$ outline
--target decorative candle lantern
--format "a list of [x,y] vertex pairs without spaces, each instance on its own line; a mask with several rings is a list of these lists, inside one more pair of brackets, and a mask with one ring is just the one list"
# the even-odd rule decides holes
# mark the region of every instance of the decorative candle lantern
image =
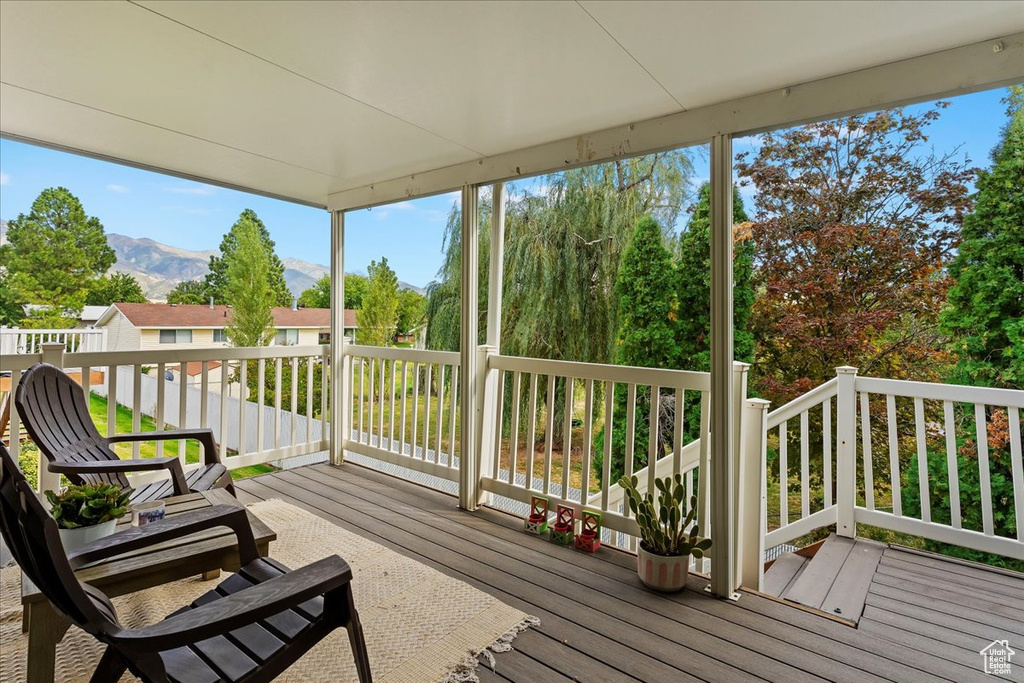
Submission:
[[533,496],[531,499],[531,507],[529,516],[524,521],[524,530],[529,533],[540,535],[544,533],[548,528],[547,519],[549,508],[549,501],[546,497],[540,496]]
[[580,533],[575,536],[575,545],[576,549],[590,552],[594,552],[600,548],[601,526],[601,515],[599,512],[583,509]]
[[552,529],[550,535],[550,540],[557,544],[565,546],[571,546],[574,544],[575,532],[575,509],[570,506],[558,505],[555,525]]

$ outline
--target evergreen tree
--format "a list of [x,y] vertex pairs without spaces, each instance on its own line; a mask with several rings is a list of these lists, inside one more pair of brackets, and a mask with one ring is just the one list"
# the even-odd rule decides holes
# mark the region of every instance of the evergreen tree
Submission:
[[[710,366],[710,185],[704,184],[700,189],[697,203],[678,245],[677,277],[679,309],[676,337],[679,355],[672,366],[683,370],[708,372]],[[734,302],[734,358],[744,362],[753,362],[754,337],[747,327],[755,297],[751,280],[753,267],[754,245],[745,224],[748,220],[738,188],[734,188],[733,204],[734,250],[733,294]]]
[[191,280],[179,282],[168,294],[167,300],[168,304],[199,305],[207,303],[210,295],[206,283],[201,280]]
[[[661,228],[653,218],[646,216],[639,220],[631,242],[623,255],[616,284],[619,301],[619,327],[616,362],[621,365],[648,367],[672,367],[679,354],[675,336],[677,319],[676,276],[671,254],[664,245]],[[613,423],[612,461],[611,466],[612,482],[622,477],[625,454],[626,426],[621,419]],[[672,436],[673,394],[666,393],[659,396],[659,418],[661,444],[659,453],[664,451],[664,445],[670,445]],[[649,387],[638,387],[636,410],[636,425],[647,424],[651,410],[651,392]],[[645,465],[648,457],[648,431],[638,428],[635,435],[634,470]],[[619,385],[615,392],[615,415],[626,416],[628,395],[625,387]],[[597,438],[595,469],[600,479],[603,468],[604,440],[607,435],[603,428]]]
[[380,262],[372,261],[368,268],[368,286],[362,302],[362,308],[357,311],[358,339],[360,344],[375,346],[387,346],[391,344],[395,336],[399,314],[398,280],[396,274],[388,265],[386,258],[382,258]]
[[117,272],[113,272],[96,281],[86,297],[86,305],[104,305],[108,306],[114,303],[147,303],[147,299],[138,281],[130,274]]
[[406,334],[422,324],[426,318],[426,298],[420,294],[410,289],[404,289],[399,292],[399,315],[397,325],[397,331],[401,334]]
[[1024,86],[1015,86],[1007,100],[1010,119],[1003,132],[1001,142],[992,152],[992,169],[979,173],[974,211],[964,219],[961,245],[948,271],[955,281],[949,292],[947,306],[940,316],[942,328],[953,339],[958,361],[954,369],[954,382],[977,385],[1024,388]]
[[226,259],[224,273],[227,283],[226,302],[233,307],[231,322],[226,329],[227,336],[232,345],[238,347],[268,346],[274,334],[272,307],[276,304],[270,284],[270,276],[273,266],[257,226],[251,223],[244,223],[233,228],[234,244]]
[[24,303],[19,293],[9,286],[9,278],[6,267],[0,266],[0,325],[9,326],[18,326],[24,318]]
[[[362,306],[362,301],[368,287],[367,277],[355,274],[345,274],[345,309],[359,310]],[[329,291],[328,293],[328,302],[329,300]]]
[[209,270],[205,282],[209,295],[214,297],[215,303],[227,303],[230,284],[228,273],[229,265],[238,246],[238,234],[245,226],[251,226],[256,230],[268,262],[267,280],[273,303],[277,306],[290,306],[291,296],[284,278],[284,265],[276,254],[274,241],[270,238],[269,231],[253,210],[245,209],[223,239],[220,246],[220,256],[211,256]]
[[65,187],[44,189],[34,202],[28,214],[21,214],[8,224],[8,243],[0,248],[0,260],[7,270],[8,286],[27,302],[47,306],[41,317],[50,322],[60,323],[55,318],[66,318],[63,322],[72,324],[85,303],[86,297],[95,280],[110,268],[116,260],[115,252],[109,247],[103,227],[97,218],[87,216],[80,201]]

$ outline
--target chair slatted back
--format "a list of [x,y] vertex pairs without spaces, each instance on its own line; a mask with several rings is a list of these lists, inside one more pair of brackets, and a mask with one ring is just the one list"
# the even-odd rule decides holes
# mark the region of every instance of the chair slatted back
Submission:
[[[25,372],[15,392],[15,404],[28,433],[47,459],[52,462],[72,462],[114,460],[119,459],[93,423],[89,410],[89,403],[81,386],[56,367],[45,363],[37,363]],[[94,474],[67,474],[68,479],[76,484],[110,483],[123,488],[129,488],[128,478],[122,473],[98,473]]]
[[16,465],[8,449],[0,443],[0,530],[15,559],[28,577],[55,607],[74,623],[92,634],[99,635],[119,627],[114,609],[110,601],[101,591],[81,583],[74,575],[61,542],[57,525],[36,496],[32,488]]

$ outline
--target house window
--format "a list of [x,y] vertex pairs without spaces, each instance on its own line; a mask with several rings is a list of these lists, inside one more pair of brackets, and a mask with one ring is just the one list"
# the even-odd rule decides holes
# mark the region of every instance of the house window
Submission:
[[213,343],[222,343],[227,342],[226,334],[224,329],[214,329],[213,332]]
[[292,328],[287,328],[285,329],[278,329],[275,334],[274,344],[279,346],[290,345],[298,345],[298,329]]
[[159,337],[160,344],[186,344],[192,342],[192,330],[188,329],[179,329],[177,330],[160,330]]

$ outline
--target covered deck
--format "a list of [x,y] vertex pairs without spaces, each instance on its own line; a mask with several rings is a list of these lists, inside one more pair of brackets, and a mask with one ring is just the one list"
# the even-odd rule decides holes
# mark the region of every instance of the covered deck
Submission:
[[520,520],[487,507],[471,513],[457,509],[457,498],[349,462],[341,466],[313,465],[239,481],[239,498],[246,503],[275,498],[290,502],[347,529],[467,582],[540,619],[540,626],[520,634],[512,652],[497,654],[494,672],[483,666],[477,671],[482,681],[734,681],[760,679],[774,681],[984,681],[978,651],[995,638],[1024,638],[1024,577],[928,554],[888,548],[873,577],[863,619],[858,628],[745,588],[738,602],[723,602],[703,592],[709,580],[693,574],[687,590],[676,596],[653,595],[637,582],[633,556],[608,547],[593,555],[569,550],[522,532]]

